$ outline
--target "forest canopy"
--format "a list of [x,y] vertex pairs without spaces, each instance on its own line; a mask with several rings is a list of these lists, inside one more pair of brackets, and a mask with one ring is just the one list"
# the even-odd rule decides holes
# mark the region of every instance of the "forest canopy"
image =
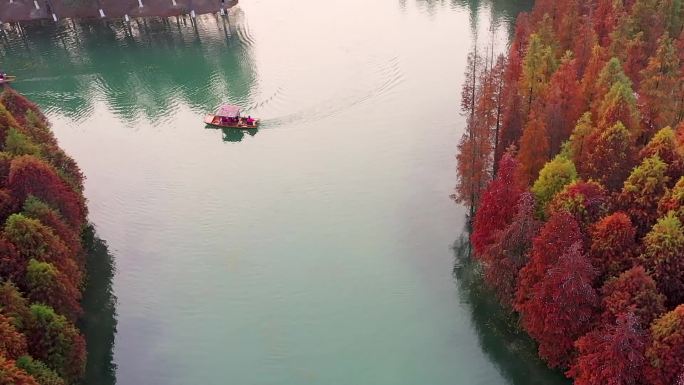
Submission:
[[538,344],[538,354],[549,366],[562,369],[578,385],[621,384],[671,385],[684,382],[684,6],[680,0],[538,0],[532,12],[520,14],[507,55],[481,57],[476,48],[469,56],[461,106],[467,125],[458,147],[456,200],[471,207],[472,237],[475,258],[481,263],[485,281],[524,329]]
[[81,242],[81,234],[86,223],[87,210],[82,192],[83,176],[74,161],[59,148],[45,117],[35,105],[11,89],[6,87],[0,94],[0,224],[0,333],[0,384],[53,385],[75,384],[79,382],[85,370],[86,354],[84,336],[74,324],[83,313],[80,302],[84,285],[85,260]]

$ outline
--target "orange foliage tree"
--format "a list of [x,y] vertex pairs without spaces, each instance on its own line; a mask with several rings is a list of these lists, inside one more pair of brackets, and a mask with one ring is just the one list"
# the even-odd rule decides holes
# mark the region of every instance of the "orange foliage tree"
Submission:
[[595,179],[611,191],[617,191],[622,187],[625,180],[628,176],[634,164],[634,158],[633,141],[631,135],[621,122],[618,122],[612,126],[599,131],[595,131],[588,139],[587,152],[585,156],[586,162],[583,167],[585,171],[584,176],[590,179]]
[[0,385],[41,385],[31,376],[23,370],[17,367],[14,360],[8,359],[0,355]]
[[636,237],[636,231],[629,217],[624,212],[616,212],[612,214],[602,218],[598,222],[594,224],[591,230],[591,244],[589,252],[589,256],[593,264],[597,269],[600,277],[606,277],[615,276],[632,266],[636,257],[635,253],[637,248]]
[[27,353],[26,341],[24,335],[18,332],[13,324],[12,325],[11,319],[4,315],[0,314],[0,355],[11,359],[15,359]]
[[518,155],[518,159],[520,164],[519,171],[519,179],[525,183],[535,180],[539,172],[545,164],[550,152],[550,144],[548,135],[546,125],[542,117],[533,112],[525,128],[520,143],[520,150]]
[[606,57],[605,49],[597,44],[592,47],[590,56],[586,65],[581,81],[581,90],[585,109],[589,107],[593,101],[598,100],[604,95],[597,96],[597,86],[599,77],[606,64]]
[[659,39],[658,48],[654,56],[649,59],[647,67],[640,72],[641,78],[639,94],[641,107],[650,132],[653,133],[660,128],[676,124],[681,117],[683,108],[681,94],[683,92],[682,85],[681,65],[674,41],[667,32]]
[[458,183],[456,187],[456,192],[453,196],[457,202],[463,203],[470,207],[472,217],[479,199],[489,180],[492,147],[491,134],[486,118],[478,119],[478,73],[482,61],[475,49],[468,57],[468,62],[465,74],[468,80],[464,85],[462,91],[462,110],[466,118],[466,130],[458,144],[457,165]]

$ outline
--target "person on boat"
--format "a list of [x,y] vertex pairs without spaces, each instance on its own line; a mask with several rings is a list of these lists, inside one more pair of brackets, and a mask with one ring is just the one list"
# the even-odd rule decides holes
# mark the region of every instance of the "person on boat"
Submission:
[[253,125],[254,121],[253,117],[252,119],[251,116],[248,116],[247,120],[247,124],[249,125]]

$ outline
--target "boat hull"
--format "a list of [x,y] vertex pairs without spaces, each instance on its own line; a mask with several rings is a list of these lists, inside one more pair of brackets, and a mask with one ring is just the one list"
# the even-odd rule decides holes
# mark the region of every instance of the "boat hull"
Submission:
[[206,115],[204,121],[208,126],[220,128],[245,129],[253,129],[258,128],[259,124],[259,120],[257,119],[250,125],[245,122],[233,123],[223,123],[214,115]]
[[0,84],[5,84],[13,82],[16,80],[16,76],[8,76],[1,80],[0,79]]

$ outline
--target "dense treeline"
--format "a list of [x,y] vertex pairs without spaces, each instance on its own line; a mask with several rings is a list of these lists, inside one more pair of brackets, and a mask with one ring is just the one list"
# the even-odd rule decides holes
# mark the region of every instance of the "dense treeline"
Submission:
[[82,314],[80,303],[85,260],[81,247],[81,233],[84,227],[87,213],[82,191],[83,176],[74,161],[59,148],[45,117],[34,104],[7,87],[0,95],[0,221],[3,225],[0,230],[0,384],[53,385],[74,384],[82,377],[85,366],[85,341],[74,323]]
[[531,13],[520,15],[507,57],[496,58],[470,53],[461,106],[467,118],[467,129],[459,145],[457,199],[473,208],[471,241],[485,278],[503,304],[520,317],[520,325],[538,342],[538,354],[552,367],[560,368],[579,385],[626,384],[671,385],[684,382],[684,119],[684,6],[680,0],[539,0]]

